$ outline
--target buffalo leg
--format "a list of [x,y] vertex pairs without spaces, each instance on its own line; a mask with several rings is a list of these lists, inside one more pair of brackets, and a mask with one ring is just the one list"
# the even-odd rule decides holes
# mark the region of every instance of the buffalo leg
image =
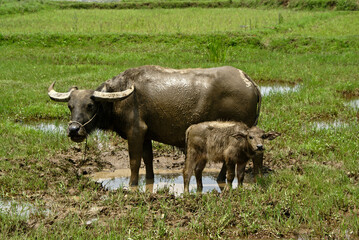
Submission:
[[259,174],[260,178],[262,175],[263,159],[263,153],[259,153],[255,155],[252,160],[253,162],[253,172],[254,180],[256,183],[257,179],[257,175]]
[[227,168],[225,163],[223,163],[221,170],[217,178],[217,182],[220,183],[222,183],[226,181],[226,176]]
[[183,171],[184,187],[184,191],[185,193],[189,193],[189,185],[192,174],[196,164],[196,158],[195,160],[196,153],[191,151],[188,151],[186,155],[185,164]]
[[138,185],[139,175],[139,171],[141,162],[142,148],[142,143],[141,146],[134,146],[134,144],[130,144],[129,142],[129,147],[130,163],[131,175],[129,184],[131,185],[129,186],[136,186]]
[[145,164],[146,170],[146,179],[154,179],[153,162],[153,157],[152,144],[151,140],[147,140],[147,138],[144,142],[143,147],[143,159]]
[[127,135],[128,136],[132,136],[128,138],[128,146],[130,161],[130,166],[131,172],[130,183],[129,181],[130,186],[136,186],[138,185],[139,175],[139,170],[141,162],[141,159],[143,155],[144,137],[146,132],[146,128],[145,124],[143,124],[137,123],[134,128],[130,129]]

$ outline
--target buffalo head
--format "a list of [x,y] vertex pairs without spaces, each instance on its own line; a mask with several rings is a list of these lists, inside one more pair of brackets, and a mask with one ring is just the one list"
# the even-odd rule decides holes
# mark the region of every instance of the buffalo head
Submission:
[[75,87],[71,88],[68,92],[64,93],[55,92],[54,88],[55,82],[53,82],[50,86],[48,90],[48,94],[51,99],[55,101],[62,102],[68,102],[68,106],[71,113],[71,120],[69,123],[67,132],[72,141],[79,142],[83,141],[87,136],[96,126],[96,122],[98,121],[100,113],[101,102],[112,102],[126,98],[132,94],[134,90],[134,86],[124,91],[118,92],[106,92],[105,86],[102,91],[86,90],[79,90]]
[[246,138],[248,144],[251,151],[253,152],[260,153],[264,151],[265,150],[264,145],[264,141],[265,139],[272,140],[281,135],[280,134],[280,133],[272,131],[265,133],[265,131],[264,131],[258,127],[254,126],[246,130],[242,130],[234,134],[234,136],[238,138],[239,137]]

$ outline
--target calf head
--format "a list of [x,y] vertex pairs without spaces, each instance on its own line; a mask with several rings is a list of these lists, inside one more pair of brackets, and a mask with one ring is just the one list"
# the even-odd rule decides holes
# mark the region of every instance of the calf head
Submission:
[[262,152],[265,150],[264,145],[264,141],[265,139],[272,140],[281,135],[280,134],[280,133],[272,131],[266,133],[266,132],[259,128],[255,126],[245,130],[241,130],[232,135],[238,139],[241,138],[245,138],[248,144],[249,149],[253,152],[258,153]]
[[67,132],[72,141],[79,142],[83,141],[92,130],[96,128],[96,124],[99,118],[100,113],[99,113],[101,102],[111,102],[127,98],[134,90],[134,85],[131,88],[121,92],[106,92],[90,90],[79,90],[75,87],[71,88],[68,92],[64,93],[59,93],[54,90],[54,81],[50,86],[48,90],[48,94],[51,99],[55,101],[62,102],[68,102],[68,107],[71,112],[71,120],[69,123]]

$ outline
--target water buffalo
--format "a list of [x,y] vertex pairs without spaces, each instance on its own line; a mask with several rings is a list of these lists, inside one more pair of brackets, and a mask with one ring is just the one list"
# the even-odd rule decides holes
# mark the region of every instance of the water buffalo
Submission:
[[[202,181],[202,172],[207,162],[224,162],[227,167],[227,182],[226,189],[231,189],[235,174],[235,167],[237,164],[237,178],[240,185],[243,183],[245,167],[249,159],[256,157],[257,154],[263,154],[264,148],[264,139],[272,140],[281,134],[273,131],[265,133],[264,131],[256,126],[249,128],[246,124],[239,122],[230,122],[213,121],[209,122],[204,122],[190,126],[186,132],[186,152],[187,150],[185,165],[183,172],[184,184],[184,191],[188,193],[190,179],[194,170],[197,183],[197,191],[202,191],[203,186]],[[259,165],[254,165],[254,168],[259,167]]]
[[[243,121],[249,126],[256,125],[260,111],[261,95],[258,86],[242,71],[230,66],[204,69],[173,69],[156,66],[141,66],[141,67],[129,69],[103,83],[95,90],[79,90],[75,87],[64,93],[54,91],[54,83],[48,88],[48,94],[52,100],[57,101],[68,102],[68,106],[71,112],[71,120],[68,127],[68,136],[74,141],[78,142],[83,141],[90,132],[96,128],[113,130],[128,141],[131,173],[130,185],[138,185],[139,171],[142,156],[146,167],[146,179],[154,179],[153,166],[152,140],[179,147],[184,149],[185,143],[185,131],[190,125],[205,121],[220,120],[228,120]],[[224,166],[218,178],[223,180],[226,171]]]

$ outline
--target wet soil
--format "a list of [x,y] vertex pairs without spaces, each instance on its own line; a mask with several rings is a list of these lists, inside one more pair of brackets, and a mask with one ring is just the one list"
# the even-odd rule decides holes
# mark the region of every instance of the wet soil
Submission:
[[[118,172],[123,172],[124,176],[128,175],[130,167],[129,162],[129,156],[126,147],[114,147],[107,151],[99,151],[87,149],[85,153],[84,147],[72,147],[69,151],[57,154],[50,159],[50,161],[60,166],[64,165],[68,168],[72,168],[73,172],[79,175],[87,175],[90,177],[100,171],[104,179],[105,178],[114,178]],[[185,161],[185,157],[182,151],[174,148],[169,147],[165,150],[158,150],[154,149],[154,160],[153,164],[155,173],[157,172],[167,174],[177,174],[182,172]],[[266,173],[272,172],[276,169],[288,168],[288,162],[285,164],[271,160],[270,154],[265,154],[263,171]],[[222,166],[222,163],[207,163],[204,173],[209,171],[213,173],[219,172]],[[253,165],[251,161],[247,163],[246,172],[247,174],[252,172]],[[145,166],[143,162],[141,162],[140,173],[145,175]],[[289,160],[289,163],[295,164],[296,160]],[[108,171],[108,177],[105,176]]]
[[[125,141],[116,141],[105,147],[93,145],[85,149],[85,143],[79,144],[67,150],[48,157],[47,163],[39,163],[35,160],[29,160],[27,164],[22,166],[33,175],[45,179],[47,186],[46,190],[38,191],[23,191],[29,203],[42,202],[41,206],[35,205],[36,209],[45,209],[47,214],[31,214],[24,224],[28,231],[35,231],[38,227],[43,226],[49,231],[63,220],[75,215],[81,220],[80,224],[90,228],[94,224],[106,225],[109,220],[128,216],[132,208],[140,204],[145,204],[150,208],[146,223],[150,230],[156,218],[166,215],[166,224],[175,228],[179,226],[184,229],[190,228],[190,223],[197,213],[195,209],[199,209],[202,199],[201,195],[194,195],[187,199],[179,199],[173,194],[167,191],[159,193],[131,194],[131,190],[121,189],[114,192],[106,189],[91,179],[92,174],[100,171],[112,173],[120,169],[129,169],[129,162],[127,149]],[[154,144],[154,171],[181,173],[185,159],[181,151],[168,146],[162,147]],[[299,174],[303,173],[300,162],[295,159],[290,149],[283,149],[286,160],[273,160],[270,152],[265,154],[264,165],[264,172],[269,174],[278,169],[291,168]],[[114,201],[106,201],[119,191],[122,198],[122,202]],[[220,170],[222,164],[208,164],[205,168]],[[252,174],[252,163],[248,162],[245,175]],[[171,206],[164,214],[162,206],[164,200]],[[184,208],[184,216],[176,214],[178,208]],[[33,168],[34,165],[42,165],[39,169]],[[144,171],[144,164],[142,163],[140,171]],[[217,191],[218,195],[225,194]],[[267,237],[274,237],[270,233]],[[257,232],[252,237],[256,237]]]

